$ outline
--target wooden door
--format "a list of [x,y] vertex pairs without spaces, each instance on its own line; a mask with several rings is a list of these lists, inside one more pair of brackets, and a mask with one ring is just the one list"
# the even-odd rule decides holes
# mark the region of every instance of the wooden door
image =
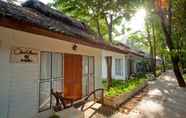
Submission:
[[82,57],[81,55],[65,54],[64,55],[64,96],[68,98],[71,98],[75,100],[80,99],[82,95]]

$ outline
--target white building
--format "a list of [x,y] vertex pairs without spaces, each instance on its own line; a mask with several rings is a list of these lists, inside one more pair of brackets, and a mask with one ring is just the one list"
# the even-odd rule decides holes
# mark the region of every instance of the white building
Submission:
[[[52,9],[37,1],[29,1],[23,7],[10,4],[0,1],[0,76],[0,118],[31,118],[35,117],[43,111],[51,108],[55,104],[49,90],[62,91],[65,97],[70,97],[75,100],[80,99],[96,89],[102,87],[101,79],[106,77],[105,69],[106,64],[104,60],[105,56],[113,56],[113,78],[122,79],[127,77],[127,73],[126,60],[128,51],[111,45],[106,44],[90,33],[89,32],[84,25]],[[48,12],[44,11],[48,9]]]

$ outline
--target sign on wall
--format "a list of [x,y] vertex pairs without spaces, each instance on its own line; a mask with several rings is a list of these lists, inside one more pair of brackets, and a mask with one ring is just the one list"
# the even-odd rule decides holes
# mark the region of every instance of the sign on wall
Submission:
[[11,48],[10,57],[10,62],[13,63],[38,63],[38,61],[39,51],[31,48],[17,47],[13,48]]

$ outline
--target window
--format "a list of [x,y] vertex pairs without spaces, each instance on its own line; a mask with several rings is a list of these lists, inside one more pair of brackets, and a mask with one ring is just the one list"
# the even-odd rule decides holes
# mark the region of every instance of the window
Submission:
[[123,74],[123,63],[122,59],[115,59],[115,75],[120,76],[124,75]]
[[94,90],[94,57],[90,56],[83,56],[83,82],[82,80],[83,84],[82,82],[83,86],[82,88],[83,90],[83,96],[86,96],[87,95]]
[[50,92],[52,88],[55,91],[63,91],[63,79],[64,81],[63,72],[63,55],[59,53],[41,52],[40,57],[40,73],[39,90],[39,111],[42,111],[51,108],[52,104],[53,104],[55,99],[53,99]]

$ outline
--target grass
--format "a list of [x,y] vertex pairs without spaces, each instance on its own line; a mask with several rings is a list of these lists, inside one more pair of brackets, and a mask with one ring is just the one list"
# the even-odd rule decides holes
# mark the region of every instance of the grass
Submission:
[[[112,82],[112,87],[108,90],[106,90],[106,96],[117,96],[123,93],[131,92],[132,91],[138,87],[140,87],[138,86],[144,83],[144,81],[148,78],[143,74],[139,74],[141,75],[138,75],[134,77],[136,79],[128,80],[129,81],[117,80],[113,79]],[[105,79],[103,82],[103,84],[105,88],[107,87],[107,83]]]

